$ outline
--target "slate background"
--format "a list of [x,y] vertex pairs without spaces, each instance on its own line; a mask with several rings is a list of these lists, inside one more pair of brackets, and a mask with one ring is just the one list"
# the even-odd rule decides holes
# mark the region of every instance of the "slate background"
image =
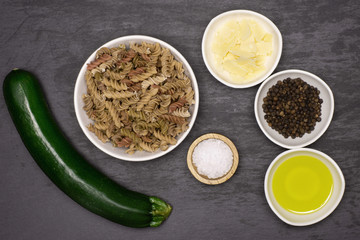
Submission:
[[[45,175],[34,162],[25,148],[11,120],[2,97],[0,103],[0,239],[204,239],[357,239],[360,233],[360,185],[359,138],[360,115],[359,106],[360,4],[357,0],[311,1],[240,1],[182,1],[117,1],[113,0],[91,1],[18,1],[2,0],[0,4],[0,69],[1,89],[3,79],[12,68],[24,68],[38,76],[55,117],[65,134],[75,147],[93,164],[117,182],[133,190],[160,196],[174,206],[173,214],[160,228],[133,229],[110,222],[82,208],[59,190]],[[307,70],[321,77],[333,91],[336,105],[333,120],[329,128],[321,138],[309,147],[322,151],[334,158],[343,171],[346,181],[346,190],[342,201],[336,210],[326,219],[310,227],[292,227],[279,220],[267,205],[263,190],[264,175],[269,164],[278,154],[285,150],[268,140],[257,125],[253,111],[253,102],[258,86],[242,90],[229,88],[215,80],[207,70],[201,56],[201,43],[202,35],[209,21],[218,14],[232,9],[248,9],[264,14],[276,24],[282,33],[284,44],[282,58],[275,72],[292,68]],[[121,161],[108,156],[93,146],[81,131],[76,119],[73,104],[73,89],[79,69],[90,54],[102,44],[112,39],[131,34],[140,34],[152,36],[166,41],[180,51],[190,63],[196,75],[200,90],[200,109],[195,125],[185,141],[174,151],[156,160],[137,163]],[[199,136],[209,132],[217,132],[231,138],[240,152],[240,162],[238,170],[228,182],[217,186],[208,186],[200,183],[190,174],[186,164],[186,154],[191,142]]]

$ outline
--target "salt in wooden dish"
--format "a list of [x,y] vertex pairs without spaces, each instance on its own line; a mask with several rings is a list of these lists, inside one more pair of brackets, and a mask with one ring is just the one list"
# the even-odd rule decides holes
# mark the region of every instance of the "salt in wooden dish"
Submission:
[[[201,136],[194,141],[191,145],[188,151],[187,158],[187,164],[190,171],[195,178],[201,182],[210,185],[215,185],[223,183],[232,177],[236,170],[238,166],[239,161],[239,157],[238,152],[235,146],[231,140],[224,136],[219,134],[214,133],[210,133]],[[218,178],[211,179],[204,175],[198,173],[197,169],[193,162],[192,158],[194,150],[200,142],[201,142],[208,139],[217,139],[222,141],[228,145],[232,152],[233,156],[233,161],[232,166],[228,172],[225,175]]]

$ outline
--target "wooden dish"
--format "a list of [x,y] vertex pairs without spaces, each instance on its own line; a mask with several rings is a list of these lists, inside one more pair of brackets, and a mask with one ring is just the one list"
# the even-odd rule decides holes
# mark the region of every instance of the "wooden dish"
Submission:
[[[194,141],[191,145],[188,151],[187,158],[187,164],[190,171],[195,178],[201,182],[210,185],[214,185],[223,183],[233,176],[238,166],[239,158],[238,152],[235,146],[231,140],[224,136],[219,134],[214,133],[210,133],[201,136]],[[196,166],[193,164],[192,157],[195,147],[202,141],[208,139],[217,139],[221,140],[227,144],[230,148],[233,154],[233,164],[228,173],[221,177],[213,179],[208,178],[208,177],[198,173]]]

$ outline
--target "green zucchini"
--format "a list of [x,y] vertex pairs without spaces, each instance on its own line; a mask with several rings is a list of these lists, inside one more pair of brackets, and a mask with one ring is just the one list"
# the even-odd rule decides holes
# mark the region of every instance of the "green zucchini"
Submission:
[[109,178],[101,173],[87,162],[72,146],[66,139],[57,125],[49,110],[44,95],[36,78],[30,73],[26,71],[18,69],[14,69],[6,77],[3,84],[3,92],[7,107],[24,144],[36,162],[49,178],[63,191],[71,198],[82,206],[89,210],[114,222],[131,227],[138,227],[159,226],[169,215],[171,211],[171,206],[162,200],[156,197],[150,197],[140,193],[129,190],[119,185]]

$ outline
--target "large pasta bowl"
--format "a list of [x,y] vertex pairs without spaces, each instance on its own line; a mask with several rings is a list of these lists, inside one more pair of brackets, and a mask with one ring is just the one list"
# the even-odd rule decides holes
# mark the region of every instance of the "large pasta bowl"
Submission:
[[[173,47],[167,43],[158,39],[152,37],[139,35],[132,35],[118,38],[108,42],[101,46],[91,54],[82,67],[78,75],[75,86],[74,95],[74,104],[76,116],[79,124],[84,133],[91,142],[99,149],[111,156],[122,160],[133,161],[144,161],[158,158],[170,152],[180,145],[181,143],[186,137],[194,124],[197,115],[199,104],[199,91],[195,75],[191,67],[184,57]],[[195,104],[191,105],[189,111],[191,115],[188,119],[189,123],[187,130],[176,137],[177,142],[173,145],[170,145],[168,149],[164,151],[159,149],[154,152],[141,151],[137,151],[133,154],[126,153],[126,148],[114,147],[112,143],[108,142],[103,142],[93,133],[86,127],[93,122],[87,115],[83,108],[84,104],[82,96],[87,93],[87,87],[85,78],[85,74],[87,69],[87,64],[95,60],[96,53],[100,48],[105,47],[111,48],[119,46],[120,44],[124,44],[128,47],[130,43],[143,43],[141,42],[154,43],[159,43],[161,47],[169,49],[171,53],[177,61],[181,62],[183,66],[186,75],[191,80],[191,84],[194,91],[194,96]]]

